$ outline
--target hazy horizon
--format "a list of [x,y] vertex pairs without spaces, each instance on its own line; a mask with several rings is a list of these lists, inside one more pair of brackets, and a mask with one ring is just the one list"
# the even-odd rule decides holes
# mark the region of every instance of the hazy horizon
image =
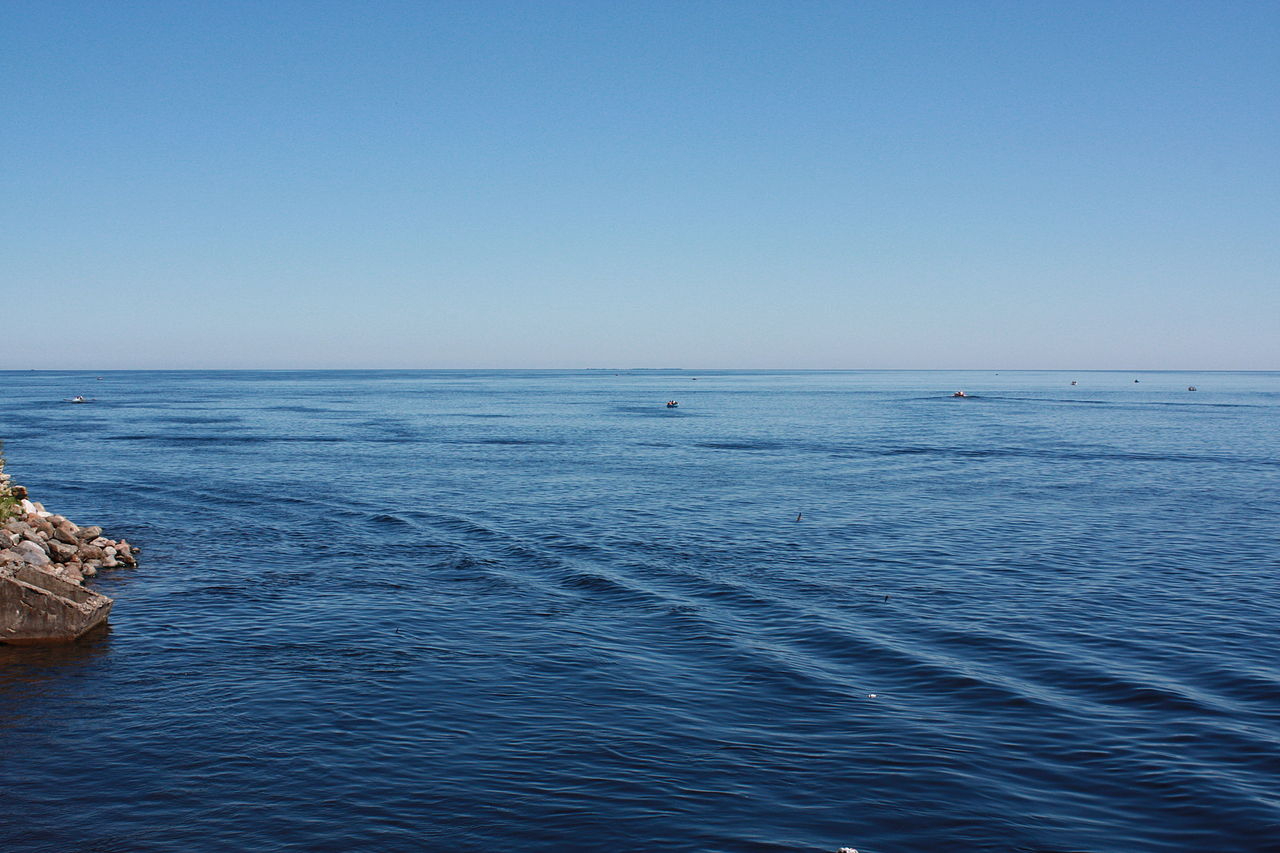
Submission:
[[280,367],[92,368],[76,367],[54,368],[0,368],[0,373],[28,373],[33,372],[66,373],[199,372],[428,372],[451,373],[474,372],[652,372],[709,373],[885,373],[894,372],[935,373],[1036,373],[1110,373],[1280,373],[1274,369],[1144,368],[1020,368],[998,367],[900,368],[888,367],[844,368],[736,367],[561,366],[557,367]]

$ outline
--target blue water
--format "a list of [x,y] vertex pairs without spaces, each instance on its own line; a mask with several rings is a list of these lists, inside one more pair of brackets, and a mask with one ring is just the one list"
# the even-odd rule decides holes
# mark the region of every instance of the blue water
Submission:
[[52,509],[144,546],[140,568],[106,574],[95,586],[117,599],[109,632],[68,648],[0,650],[0,851],[836,851],[1280,851],[1280,373],[841,372],[577,372],[247,372],[1,373],[0,426],[11,473]]

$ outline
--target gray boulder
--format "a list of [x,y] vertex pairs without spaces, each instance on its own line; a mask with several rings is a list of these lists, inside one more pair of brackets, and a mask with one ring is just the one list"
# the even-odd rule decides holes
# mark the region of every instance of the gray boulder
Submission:
[[34,566],[46,566],[50,563],[50,559],[43,549],[37,543],[26,540],[16,546],[13,550],[19,553],[23,560],[27,563]]

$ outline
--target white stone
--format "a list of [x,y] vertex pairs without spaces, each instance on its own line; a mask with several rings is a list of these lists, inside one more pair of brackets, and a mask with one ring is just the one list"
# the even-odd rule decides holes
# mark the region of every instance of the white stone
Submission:
[[46,553],[35,543],[25,541],[16,546],[14,550],[18,552],[24,561],[33,566],[45,566],[49,564],[50,560]]

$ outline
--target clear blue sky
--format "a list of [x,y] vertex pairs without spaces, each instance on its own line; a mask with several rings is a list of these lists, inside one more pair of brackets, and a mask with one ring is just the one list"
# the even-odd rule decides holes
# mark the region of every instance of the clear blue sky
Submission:
[[0,353],[0,367],[729,367],[1280,368],[1280,4],[1273,2],[647,2],[73,2],[0,1],[0,274],[7,325],[24,343]]

